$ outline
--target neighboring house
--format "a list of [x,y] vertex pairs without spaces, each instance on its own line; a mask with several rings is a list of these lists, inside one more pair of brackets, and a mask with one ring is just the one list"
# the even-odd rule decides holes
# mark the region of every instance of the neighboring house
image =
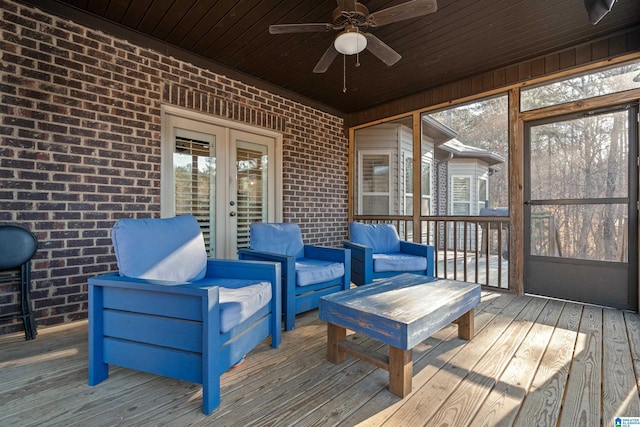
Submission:
[[447,213],[454,216],[472,216],[479,215],[481,208],[490,206],[489,193],[489,176],[500,170],[499,165],[506,160],[499,155],[486,150],[466,145],[455,139],[453,139],[436,147],[436,151],[446,153],[446,159],[439,162],[447,168],[447,185],[445,197],[446,201]]
[[[356,151],[355,155],[356,163],[356,211],[358,215],[410,215],[413,208],[412,199],[412,173],[413,167],[412,132],[411,127],[403,123],[388,123],[359,130],[356,137]],[[406,194],[411,194],[411,198],[407,198]]]
[[[421,153],[422,164],[421,197],[422,215],[478,216],[481,208],[489,206],[489,176],[500,170],[500,165],[506,161],[501,155],[465,144],[456,139],[456,132],[426,115],[423,119]],[[356,184],[356,211],[358,215],[411,215],[413,210],[413,162],[412,129],[406,122],[393,122],[361,129],[356,134],[355,168]]]

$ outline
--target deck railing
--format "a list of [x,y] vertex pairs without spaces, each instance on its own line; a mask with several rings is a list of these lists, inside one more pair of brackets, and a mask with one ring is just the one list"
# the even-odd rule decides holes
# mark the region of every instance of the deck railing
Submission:
[[355,216],[354,221],[366,223],[390,223],[395,226],[402,240],[416,241],[435,246],[435,276],[440,277],[477,283],[486,287],[510,290],[509,277],[509,217],[447,216],[435,216],[421,217],[419,221],[418,239],[414,240],[414,223],[412,217],[402,216]]

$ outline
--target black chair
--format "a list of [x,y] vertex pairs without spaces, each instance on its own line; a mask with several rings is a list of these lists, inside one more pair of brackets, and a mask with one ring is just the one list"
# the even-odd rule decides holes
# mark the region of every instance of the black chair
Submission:
[[20,276],[13,274],[4,275],[0,276],[0,283],[20,281],[20,290],[21,306],[19,314],[12,314],[0,316],[0,319],[13,318],[22,318],[24,326],[26,340],[34,339],[37,334],[36,327],[32,310],[30,293],[31,273],[31,263],[30,261],[37,251],[38,243],[36,236],[28,230],[22,227],[11,225],[0,225],[0,271],[4,271],[20,269]]

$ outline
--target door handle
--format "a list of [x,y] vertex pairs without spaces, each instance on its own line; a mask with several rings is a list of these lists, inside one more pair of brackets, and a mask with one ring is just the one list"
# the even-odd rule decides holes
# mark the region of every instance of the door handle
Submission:
[[231,211],[233,212],[230,212],[230,216],[233,217],[235,217],[237,215],[235,211]]

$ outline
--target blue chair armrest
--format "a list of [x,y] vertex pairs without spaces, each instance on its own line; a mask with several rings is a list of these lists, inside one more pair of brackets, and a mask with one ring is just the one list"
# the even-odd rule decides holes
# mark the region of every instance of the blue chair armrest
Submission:
[[359,286],[373,282],[373,251],[372,247],[348,241],[343,241],[343,247],[350,250],[351,254],[351,280]]
[[349,241],[343,241],[343,247],[351,250],[352,256],[361,259],[365,256],[369,255],[370,257],[372,254],[372,249],[371,247],[359,244]]
[[270,252],[260,251],[249,249],[238,249],[238,255],[240,260],[268,261],[286,263],[291,262],[295,263],[295,259],[293,256],[289,256]]
[[408,254],[427,257],[435,251],[433,246],[412,242],[402,241],[400,243],[400,251]]
[[269,280],[273,283],[280,278],[280,264],[276,262],[264,262],[256,261],[234,260],[210,259],[207,262],[207,271],[205,277],[214,278],[252,279],[261,280]]
[[427,276],[434,276],[434,265],[435,257],[434,246],[411,242],[401,241],[400,244],[400,248],[401,252],[413,255],[425,257],[427,258]]
[[286,255],[263,251],[259,251],[250,249],[239,249],[238,252],[239,260],[265,261],[272,262],[276,262],[281,264],[281,273],[284,278],[285,283],[288,277],[295,277],[295,257]]
[[[183,293],[182,287],[188,287],[189,282],[184,282],[166,281],[154,279],[140,279],[121,276],[117,272],[113,272],[89,278],[89,284],[108,287],[134,289],[145,291],[152,291],[172,293]],[[172,289],[174,288],[179,288],[176,290]],[[188,294],[190,291],[186,291]]]
[[278,262],[281,266],[281,283],[285,284],[284,288],[281,292],[282,298],[280,303],[280,307],[288,307],[295,299],[295,280],[296,276],[295,271],[295,257],[263,251],[259,251],[250,249],[238,249],[238,255],[240,260],[248,260],[261,261]]
[[304,252],[305,258],[313,259],[317,259],[327,261],[345,263],[346,260],[350,258],[350,252],[348,249],[328,247],[311,245],[304,245]]

